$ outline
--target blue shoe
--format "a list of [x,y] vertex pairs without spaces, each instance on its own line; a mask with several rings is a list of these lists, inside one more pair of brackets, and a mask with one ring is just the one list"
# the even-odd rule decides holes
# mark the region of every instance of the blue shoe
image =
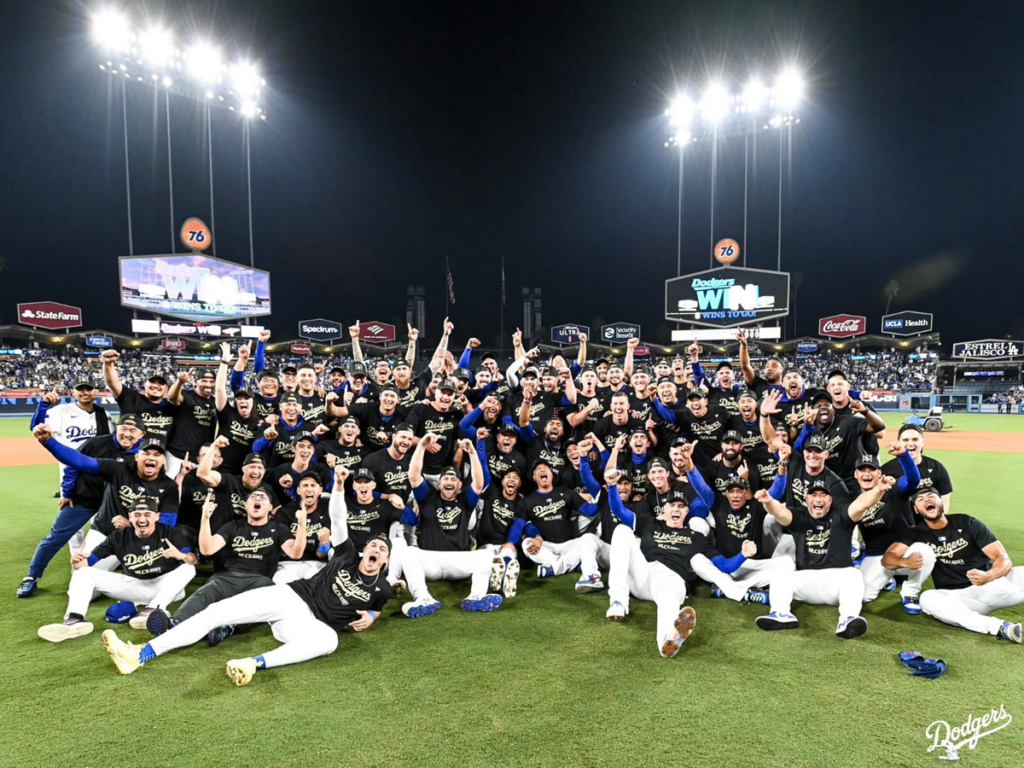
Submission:
[[496,609],[502,604],[503,600],[501,596],[496,594],[488,594],[478,598],[468,597],[461,601],[460,606],[463,611],[484,612],[490,612]]
[[720,599],[724,597],[722,590],[718,587],[712,584],[710,591],[710,597],[714,599]]
[[891,578],[884,586],[884,590],[888,592],[894,592],[897,586],[897,582],[896,582],[895,578]]
[[537,573],[537,578],[543,578],[552,577],[555,575],[554,568],[551,566],[540,565],[542,566],[538,566]]
[[768,593],[757,589],[750,588],[744,596],[741,602],[753,603],[767,605],[769,604],[769,597]]
[[575,591],[579,593],[590,593],[600,591],[604,589],[604,585],[599,574],[591,574],[591,575],[580,578],[575,585]]
[[918,597],[903,597],[902,600],[903,610],[908,614],[915,615],[919,615],[922,611]]
[[861,636],[867,631],[867,623],[864,617],[857,617],[848,617],[839,621],[835,634],[844,639],[849,639]]
[[799,621],[793,614],[772,611],[769,614],[757,617],[755,620],[756,625],[761,629],[770,631],[777,630],[795,629],[799,627]]
[[38,579],[27,575],[20,583],[16,594],[17,598],[28,598],[36,591]]
[[429,615],[438,611],[441,607],[441,603],[430,598],[420,600],[406,603],[402,607],[402,611],[405,616],[409,618],[418,618]]
[[175,626],[177,622],[165,611],[161,609],[155,609],[147,616],[146,628],[154,637],[161,635]]
[[207,635],[208,642],[210,647],[215,647],[228,638],[235,634],[236,629],[235,625],[224,625],[209,632]]
[[997,637],[1018,644],[1022,644],[1022,627],[1021,623],[1012,623],[1005,620],[999,630]]

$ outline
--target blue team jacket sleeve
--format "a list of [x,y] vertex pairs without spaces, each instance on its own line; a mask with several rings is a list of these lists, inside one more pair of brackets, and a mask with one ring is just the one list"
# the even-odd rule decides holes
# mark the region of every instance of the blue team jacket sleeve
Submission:
[[711,387],[711,383],[708,379],[700,363],[695,361],[692,365],[692,370],[693,372],[695,385],[699,386],[703,383],[709,390]]
[[77,484],[78,472],[74,467],[67,466],[61,484],[61,497],[67,499],[74,499],[74,490]]
[[807,424],[805,423],[793,446],[793,451],[798,452],[802,451],[805,442],[811,435],[814,431],[815,428],[813,424]]
[[726,558],[720,554],[711,558],[711,562],[723,573],[730,574],[735,571],[745,562],[746,558],[742,553],[740,553],[730,558]]
[[670,423],[676,423],[676,412],[664,405],[659,398],[654,398],[653,403],[654,407],[658,414],[666,421]]
[[406,506],[402,511],[400,522],[406,525],[415,526],[418,524],[419,520],[414,510]]
[[94,477],[99,474],[99,464],[96,459],[82,454],[73,448],[63,445],[52,437],[42,444],[58,461]]
[[270,443],[265,437],[259,437],[253,444],[252,452],[257,453],[261,453],[266,450]]
[[517,427],[519,430],[519,434],[525,443],[529,443],[535,438],[536,434],[532,426],[532,422],[529,422],[526,427]]
[[418,501],[425,499],[430,489],[429,484],[424,480],[422,480],[419,486],[414,487],[413,489],[414,498]]
[[768,490],[769,496],[776,500],[781,500],[785,493],[788,476],[788,474],[782,475],[776,475],[772,485]]
[[486,488],[491,484],[492,478],[490,473],[485,440],[479,438],[476,442],[476,447],[477,455],[481,464],[484,482],[482,487]]
[[527,523],[525,529],[525,533],[528,537],[532,538],[540,536],[540,531],[531,523]]
[[479,407],[475,407],[460,420],[459,424],[460,432],[469,439],[475,440],[477,431],[474,425],[476,421],[482,414],[482,409]]
[[166,512],[160,514],[158,518],[158,522],[164,524],[171,526],[175,525],[177,520],[178,514],[177,512]]
[[904,471],[904,476],[900,478],[897,484],[899,491],[905,495],[909,495],[915,492],[921,480],[920,472],[911,455],[906,451],[898,456],[898,460]]
[[261,339],[257,344],[254,356],[254,371],[257,375],[266,368],[265,355],[265,344]]
[[708,508],[714,505],[715,498],[715,493],[706,482],[696,465],[693,469],[687,472],[687,477],[700,500]]
[[41,399],[40,398],[36,410],[31,418],[29,427],[30,431],[40,424],[45,422],[45,420],[50,404]]
[[244,371],[239,371],[232,369],[230,376],[229,387],[234,391],[244,387],[245,379]]
[[619,521],[635,530],[635,523],[636,519],[634,513],[628,509],[623,504],[616,485],[611,485],[608,489],[608,496],[609,506],[612,513]]
[[510,527],[508,537],[506,543],[517,544],[521,539],[525,526],[526,528],[527,521],[518,517],[513,520],[512,524]]
[[579,464],[579,472],[584,485],[591,496],[595,497],[600,493],[601,487],[599,483],[594,477],[589,460],[581,456]]
[[458,361],[457,367],[462,368],[468,368],[471,357],[472,349],[467,345],[463,351]]

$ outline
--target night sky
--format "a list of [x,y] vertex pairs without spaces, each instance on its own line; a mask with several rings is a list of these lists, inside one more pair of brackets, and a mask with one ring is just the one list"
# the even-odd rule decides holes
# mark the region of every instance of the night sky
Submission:
[[[740,87],[750,73],[797,62],[810,80],[784,188],[782,266],[805,277],[798,299],[797,333],[815,333],[817,318],[839,311],[867,315],[873,332],[886,305],[881,288],[894,276],[902,287],[891,307],[933,312],[947,349],[952,342],[1024,331],[1022,241],[1024,72],[1024,5],[1019,3],[853,2],[403,2],[212,2],[135,4],[179,28],[178,39],[213,25],[218,37],[256,55],[270,87],[268,122],[254,126],[251,143],[256,267],[271,270],[275,310],[268,326],[290,337],[299,318],[403,321],[408,283],[427,286],[427,338],[434,338],[443,314],[445,256],[451,263],[458,303],[451,310],[457,339],[473,334],[492,344],[499,328],[500,262],[505,258],[508,290],[506,329],[521,323],[520,289],[536,285],[544,291],[544,324],[626,321],[641,323],[648,341],[663,323],[663,281],[676,270],[678,154],[663,145],[668,132],[663,111],[680,84],[695,91],[716,73]],[[9,266],[0,276],[0,321],[11,321],[17,301],[55,300],[83,307],[86,328],[127,332],[131,313],[118,305],[117,257],[128,253],[120,92],[96,66],[101,56],[89,43],[89,3],[9,1],[0,31],[0,248]],[[137,83],[127,93],[135,254],[168,253],[171,247],[163,96],[155,118],[153,91]],[[217,256],[249,263],[242,119],[217,111],[213,126]],[[198,105],[171,96],[176,227],[187,215],[209,216],[205,136]],[[778,133],[761,133],[751,177],[747,267],[775,268],[778,194]],[[707,269],[710,249],[710,146],[698,143],[687,150],[682,271]],[[720,144],[714,238],[742,238],[744,141],[738,138]]]

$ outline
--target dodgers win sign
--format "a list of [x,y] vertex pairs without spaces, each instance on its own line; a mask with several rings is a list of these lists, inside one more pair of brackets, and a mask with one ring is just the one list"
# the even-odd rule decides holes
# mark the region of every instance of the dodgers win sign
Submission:
[[789,273],[734,267],[723,267],[669,279],[665,285],[665,318],[670,321],[709,327],[733,327],[783,317],[789,314]]

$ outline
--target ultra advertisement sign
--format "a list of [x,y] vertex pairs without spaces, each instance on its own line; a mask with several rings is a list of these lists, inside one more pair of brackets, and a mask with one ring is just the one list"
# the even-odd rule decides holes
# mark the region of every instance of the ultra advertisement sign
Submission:
[[665,283],[665,318],[670,321],[709,327],[734,327],[783,317],[789,314],[789,273],[734,267],[722,267],[670,279]]

